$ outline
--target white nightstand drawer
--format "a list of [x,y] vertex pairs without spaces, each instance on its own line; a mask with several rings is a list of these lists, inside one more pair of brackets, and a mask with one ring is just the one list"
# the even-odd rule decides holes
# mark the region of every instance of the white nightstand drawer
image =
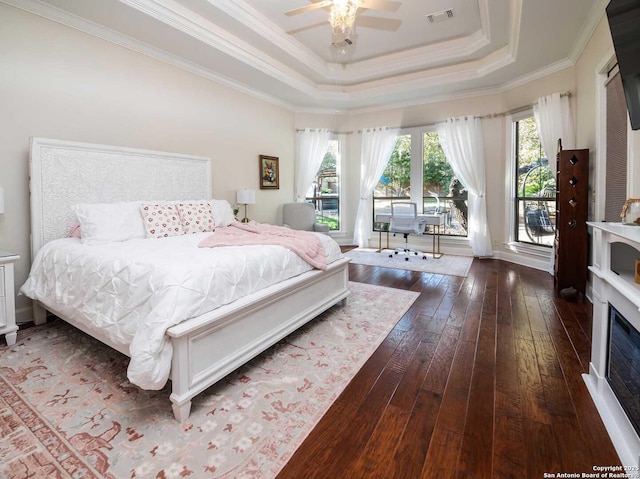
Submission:
[[9,252],[0,249],[0,335],[5,335],[6,344],[10,346],[14,345],[16,341],[18,327],[16,324],[15,315],[14,270],[14,264],[19,258],[19,256]]

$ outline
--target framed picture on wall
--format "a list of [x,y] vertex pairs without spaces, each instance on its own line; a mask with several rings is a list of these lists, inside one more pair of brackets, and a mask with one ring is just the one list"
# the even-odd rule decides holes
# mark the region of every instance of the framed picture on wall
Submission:
[[261,155],[259,156],[260,170],[260,189],[279,189],[279,158],[271,156]]

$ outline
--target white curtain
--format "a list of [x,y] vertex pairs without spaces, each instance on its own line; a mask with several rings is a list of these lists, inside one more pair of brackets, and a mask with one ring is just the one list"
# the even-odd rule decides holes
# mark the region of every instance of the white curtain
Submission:
[[493,256],[492,243],[487,219],[485,165],[485,156],[481,124],[480,119],[469,117],[449,119],[437,126],[438,136],[447,160],[451,166],[456,176],[468,191],[468,237],[474,256],[484,257]]
[[[575,140],[574,131],[568,96],[562,96],[559,92],[554,94],[539,98],[533,108],[536,126],[545,153],[550,165],[555,165],[555,161],[557,149],[558,139],[562,140],[563,149],[575,149]],[[552,171],[555,167],[556,166],[552,166]]]
[[296,139],[295,180],[294,194],[296,202],[304,202],[307,193],[320,167],[329,145],[329,141],[332,135],[330,131],[326,129],[305,129],[297,132]]
[[[557,150],[558,139],[561,139],[563,149],[575,149],[575,137],[568,96],[562,96],[559,92],[554,94],[539,98],[534,106],[534,114],[536,126],[541,142],[542,146],[550,165],[551,171],[555,171],[555,162]],[[554,246],[552,246],[549,268],[549,272],[553,273],[554,267],[555,255]]]
[[397,129],[383,128],[368,129],[362,131],[360,182],[360,198],[355,222],[354,243],[361,247],[367,247],[373,226],[370,203],[373,191],[386,167],[394,149],[397,136]]

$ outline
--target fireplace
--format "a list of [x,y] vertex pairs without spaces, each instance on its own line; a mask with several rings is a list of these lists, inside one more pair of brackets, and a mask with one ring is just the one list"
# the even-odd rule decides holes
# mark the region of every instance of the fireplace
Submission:
[[586,384],[623,465],[640,469],[640,285],[635,280],[635,263],[640,257],[640,227],[616,223],[590,222],[593,238],[592,265],[588,267],[591,273],[591,298],[593,306],[591,357],[588,374],[583,375]]
[[613,306],[609,303],[609,336],[608,359],[606,378],[611,388],[636,432],[640,435],[640,332]]

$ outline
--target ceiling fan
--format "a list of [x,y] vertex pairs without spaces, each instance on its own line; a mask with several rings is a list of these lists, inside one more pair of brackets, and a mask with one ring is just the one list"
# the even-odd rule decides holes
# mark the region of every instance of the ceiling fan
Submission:
[[[329,22],[333,29],[334,36],[338,35],[344,38],[348,38],[350,34],[360,10],[375,10],[387,12],[395,12],[399,9],[401,5],[400,1],[390,0],[309,0],[315,3],[284,12],[286,16],[292,16],[320,9],[326,9],[329,13]],[[358,16],[358,26],[369,28],[391,31],[397,30],[401,24],[400,20],[387,18]],[[323,22],[288,31],[289,34],[297,33],[304,30],[326,24]]]

